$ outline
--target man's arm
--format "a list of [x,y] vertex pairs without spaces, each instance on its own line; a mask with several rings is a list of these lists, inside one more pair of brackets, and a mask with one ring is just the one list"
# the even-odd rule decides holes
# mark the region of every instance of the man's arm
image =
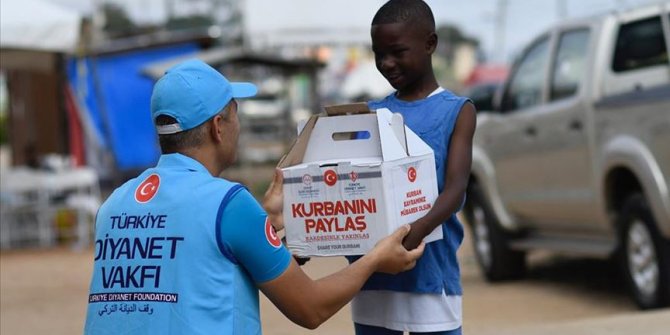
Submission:
[[[294,260],[282,274],[271,280],[258,284],[261,290],[285,316],[297,324],[310,329],[316,328],[348,303],[361,288],[370,275],[375,272],[396,273],[408,270],[414,267],[418,258],[422,255],[425,245],[421,243],[415,250],[407,251],[402,245],[402,240],[410,230],[409,225],[404,225],[389,236],[382,240],[367,254],[349,266],[331,275],[318,280],[313,280],[306,275]],[[282,186],[283,180],[282,171],[278,169],[263,202],[263,207],[268,213],[268,218],[274,218],[281,217],[283,202]],[[284,228],[282,223],[279,228]]]
[[405,225],[384,240],[380,241],[372,251],[347,267],[331,275],[318,280],[313,280],[306,275],[294,260],[286,271],[276,279],[259,285],[261,290],[285,316],[295,323],[310,329],[314,329],[332,316],[351,300],[360,289],[371,274],[375,272],[383,272],[393,274],[413,268],[424,249],[425,244],[420,244],[418,248],[408,252],[402,245],[402,240],[410,230],[409,226]]
[[438,197],[430,211],[423,217],[412,223],[412,229],[403,242],[404,246],[409,250],[416,248],[426,236],[458,210],[464,198],[468,182],[471,167],[472,155],[472,142],[476,125],[476,111],[473,103],[467,102],[463,106],[458,116],[450,142],[448,163],[445,174],[445,183],[443,191]]

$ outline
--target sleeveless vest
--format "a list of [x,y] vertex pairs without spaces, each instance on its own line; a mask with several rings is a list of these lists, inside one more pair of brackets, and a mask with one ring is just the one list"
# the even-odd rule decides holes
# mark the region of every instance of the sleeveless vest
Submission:
[[87,334],[260,334],[258,291],[247,273],[227,256],[219,235],[221,215],[229,199],[241,186],[211,175],[199,162],[179,154],[162,155],[156,167],[148,169],[116,190],[101,207],[96,218],[95,259],[85,329]]
[[[463,228],[456,215],[452,215],[449,219],[442,224],[444,238],[426,245],[424,253],[412,270],[395,275],[376,273],[364,284],[364,290],[387,290],[404,292],[433,293],[440,294],[443,290],[449,295],[462,295],[459,266],[457,261],[456,252],[463,239]],[[434,150],[438,188],[439,193],[443,192],[450,139],[460,110],[467,98],[459,97],[446,90],[421,100],[410,102],[399,100],[392,94],[381,100],[369,102],[370,109],[387,108],[393,112],[402,114],[406,125]]]

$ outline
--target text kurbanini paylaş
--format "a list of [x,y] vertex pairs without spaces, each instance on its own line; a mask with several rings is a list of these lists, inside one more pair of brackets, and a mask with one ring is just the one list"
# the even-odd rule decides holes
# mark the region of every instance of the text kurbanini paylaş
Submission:
[[316,233],[349,232],[364,232],[367,228],[366,215],[377,213],[376,199],[371,198],[369,199],[361,199],[337,201],[330,201],[303,203],[296,203],[291,205],[291,210],[293,218],[304,218],[305,231],[307,234]]

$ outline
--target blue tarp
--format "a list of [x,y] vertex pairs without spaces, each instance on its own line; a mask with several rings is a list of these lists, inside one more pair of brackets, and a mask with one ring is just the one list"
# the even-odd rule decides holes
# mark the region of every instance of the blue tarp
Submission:
[[122,171],[147,168],[155,164],[160,154],[155,129],[150,116],[150,98],[154,81],[141,73],[142,69],[152,63],[200,51],[196,43],[190,43],[181,45],[116,54],[83,59],[71,59],[68,63],[68,78],[80,102],[84,104],[90,117],[91,126],[96,131],[102,148],[112,151],[118,169]]

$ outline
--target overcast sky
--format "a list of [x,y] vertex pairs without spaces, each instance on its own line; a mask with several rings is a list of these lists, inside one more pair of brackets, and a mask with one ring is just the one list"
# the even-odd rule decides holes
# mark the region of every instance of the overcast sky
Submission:
[[[456,25],[467,34],[477,38],[482,42],[482,47],[487,54],[509,55],[515,52],[531,39],[557,21],[562,13],[569,18],[589,16],[613,10],[622,7],[629,7],[641,4],[664,2],[669,0],[506,0],[508,5],[502,46],[494,42],[498,38],[496,26],[499,5],[503,0],[426,0],[433,10],[437,23],[448,23]],[[316,28],[347,27],[353,29],[363,28],[367,30],[372,17],[379,6],[385,0],[245,0],[244,8],[249,14],[247,20],[251,22],[250,28],[258,30],[284,28]],[[121,4],[125,7],[133,19],[139,22],[159,22],[165,19],[166,12],[165,7],[166,0],[106,0]],[[47,0],[84,11],[90,11],[96,1],[101,3],[105,0]],[[180,12],[189,11],[189,5],[185,5],[185,1],[175,0]],[[204,9],[208,0],[202,0]],[[498,47],[503,49],[492,52]],[[5,1],[22,1],[20,0],[1,0]]]

